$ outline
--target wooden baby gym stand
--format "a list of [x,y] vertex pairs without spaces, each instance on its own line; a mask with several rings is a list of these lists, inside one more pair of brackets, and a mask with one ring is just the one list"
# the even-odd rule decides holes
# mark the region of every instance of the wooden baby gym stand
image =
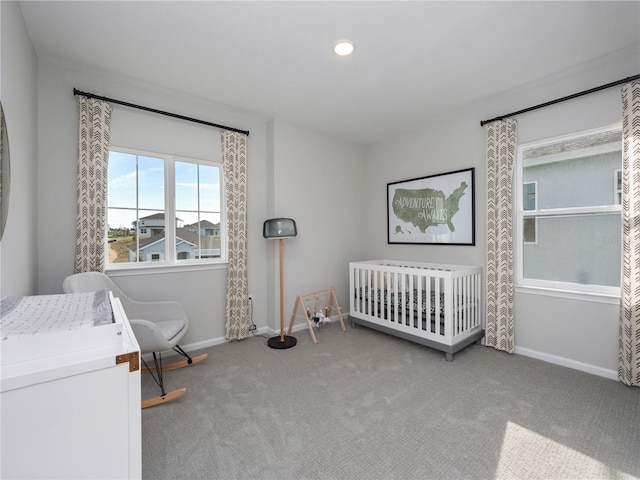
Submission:
[[[288,329],[288,334],[291,333],[296,316],[300,316],[305,318],[311,338],[314,344],[318,343],[313,329],[313,325],[309,316],[310,311],[305,304],[305,300],[308,303],[315,300],[316,304],[321,299],[327,298],[326,303],[323,303],[326,313],[326,317],[330,318],[331,308],[335,308],[342,331],[345,332],[346,330],[342,315],[341,310],[336,297],[334,287],[330,287],[326,289],[301,295],[297,295]],[[314,308],[314,313],[318,312],[317,305]],[[302,309],[302,313],[297,313],[300,306]]]

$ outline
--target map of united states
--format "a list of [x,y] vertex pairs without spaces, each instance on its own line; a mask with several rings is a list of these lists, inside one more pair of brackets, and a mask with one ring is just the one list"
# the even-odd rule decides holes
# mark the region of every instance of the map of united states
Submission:
[[[393,212],[397,218],[415,226],[423,233],[430,227],[444,224],[454,233],[453,217],[459,211],[459,202],[468,186],[464,181],[447,197],[443,191],[429,188],[419,189],[397,189],[394,194],[392,205]],[[396,233],[400,233],[400,227],[396,227]]]

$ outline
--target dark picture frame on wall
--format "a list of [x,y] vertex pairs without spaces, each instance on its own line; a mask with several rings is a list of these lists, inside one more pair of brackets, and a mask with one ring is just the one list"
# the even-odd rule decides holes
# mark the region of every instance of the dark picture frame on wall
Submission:
[[475,187],[474,182],[475,168],[461,170],[400,181],[387,184],[387,210],[388,244],[429,244],[475,246]]

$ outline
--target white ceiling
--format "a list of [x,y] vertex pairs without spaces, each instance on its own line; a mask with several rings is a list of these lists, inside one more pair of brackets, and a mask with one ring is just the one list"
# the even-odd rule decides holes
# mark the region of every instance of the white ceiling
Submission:
[[[25,1],[19,2],[39,60],[95,68],[263,115],[286,120],[360,143],[368,143],[410,130],[444,112],[580,65],[596,58],[640,44],[640,2],[584,1],[561,2],[329,1],[308,2],[180,1],[111,2]],[[342,37],[355,41],[357,51],[349,58],[336,57],[332,51],[333,43]]]

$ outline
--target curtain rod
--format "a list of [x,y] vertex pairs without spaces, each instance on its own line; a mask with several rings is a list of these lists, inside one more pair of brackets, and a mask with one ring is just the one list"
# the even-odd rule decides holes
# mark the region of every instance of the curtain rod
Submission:
[[129,107],[167,116],[217,128],[244,134],[248,136],[249,135],[249,131],[226,126],[177,114],[151,108],[130,103],[101,96],[90,93],[80,91],[74,88],[73,93],[75,95],[79,95]]
[[548,106],[599,91],[635,80],[640,79],[640,74],[629,77],[597,87],[557,99],[511,113],[503,115],[487,120],[483,120],[480,122],[480,126],[484,126],[485,124],[504,119],[513,116]]

